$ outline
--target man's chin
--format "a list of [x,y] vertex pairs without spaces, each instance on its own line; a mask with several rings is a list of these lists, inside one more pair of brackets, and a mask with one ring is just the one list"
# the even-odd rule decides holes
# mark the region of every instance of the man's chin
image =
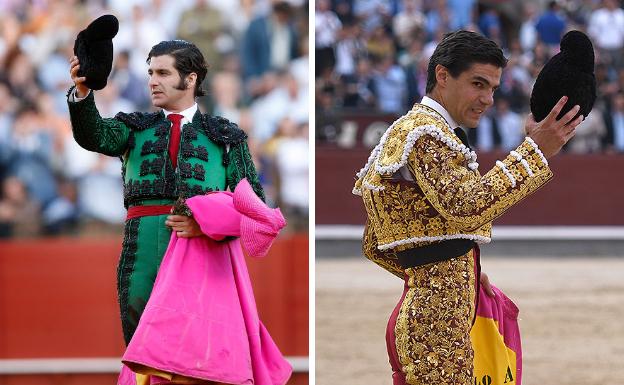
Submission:
[[466,122],[461,126],[472,129],[477,128],[480,120],[480,118],[476,118],[478,119],[473,119]]
[[155,107],[159,108],[163,108],[163,107],[165,103],[163,101],[156,99],[152,99],[152,105]]

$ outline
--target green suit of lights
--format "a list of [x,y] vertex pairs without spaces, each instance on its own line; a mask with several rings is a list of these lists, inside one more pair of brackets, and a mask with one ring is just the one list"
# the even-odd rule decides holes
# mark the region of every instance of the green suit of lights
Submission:
[[[226,119],[196,112],[191,123],[183,125],[176,169],[174,169],[168,155],[168,148],[171,124],[162,111],[151,113],[118,113],[113,119],[100,118],[92,92],[84,99],[77,102],[68,102],[73,133],[77,143],[87,150],[121,158],[124,189],[124,206],[128,207],[144,205],[171,205],[179,197],[187,198],[213,191],[232,190],[242,178],[247,178],[257,195],[264,200],[264,194],[248,149],[245,133]],[[126,344],[130,341],[151,292],[159,266],[170,239],[171,231],[164,225],[167,215],[154,215],[126,220],[122,250],[117,271],[117,285],[123,331]]]

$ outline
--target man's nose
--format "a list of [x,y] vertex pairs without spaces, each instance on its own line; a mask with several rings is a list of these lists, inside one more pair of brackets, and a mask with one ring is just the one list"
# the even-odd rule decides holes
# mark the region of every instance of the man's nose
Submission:
[[481,103],[488,107],[492,106],[494,102],[494,96],[493,98],[494,93],[492,92],[487,91],[482,94],[480,99]]
[[151,88],[157,84],[157,83],[154,76],[150,76],[148,82],[148,86]]

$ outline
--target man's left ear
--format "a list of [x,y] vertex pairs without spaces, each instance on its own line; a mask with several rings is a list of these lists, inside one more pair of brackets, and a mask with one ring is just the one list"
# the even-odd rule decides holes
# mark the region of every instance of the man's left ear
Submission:
[[439,64],[437,64],[435,68],[435,70],[436,82],[441,85],[445,87],[449,76],[450,75],[447,68]]

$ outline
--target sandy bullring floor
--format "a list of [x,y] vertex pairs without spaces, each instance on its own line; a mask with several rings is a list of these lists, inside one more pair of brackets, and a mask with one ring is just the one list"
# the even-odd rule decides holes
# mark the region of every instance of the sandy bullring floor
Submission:
[[[524,360],[523,385],[624,385],[624,258],[517,258],[483,257],[482,265],[492,281],[508,295],[519,307]],[[362,258],[318,259],[316,267],[316,385],[391,385],[390,370],[387,361],[384,334],[387,320],[401,293],[403,282]]]

